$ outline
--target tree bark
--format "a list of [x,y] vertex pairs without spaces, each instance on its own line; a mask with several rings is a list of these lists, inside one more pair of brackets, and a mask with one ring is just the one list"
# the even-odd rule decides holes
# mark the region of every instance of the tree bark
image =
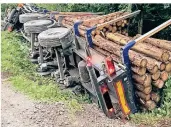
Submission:
[[138,90],[144,93],[145,94],[150,94],[150,93],[152,90],[152,86],[145,87],[142,85],[135,83],[134,84]]
[[146,68],[141,68],[136,66],[132,66],[131,69],[133,72],[141,76],[143,76],[146,72]]
[[154,101],[150,100],[148,100],[147,102],[146,100],[145,106],[147,109],[151,111],[152,110],[155,108],[156,108],[156,103]]
[[167,72],[171,72],[171,62],[167,62],[169,63],[166,63],[165,71]]
[[156,87],[160,89],[164,86],[164,81],[160,79],[159,79],[155,81],[154,80],[152,84]]
[[151,76],[150,74],[146,74],[142,76],[138,75],[133,73],[132,76],[132,77],[136,83],[137,83],[144,86],[144,87],[148,87],[151,86],[151,81],[152,83]]
[[105,56],[109,56],[112,57],[113,60],[118,63],[118,62],[122,62],[121,61],[120,57],[119,57],[116,55],[110,53],[105,50],[104,50],[97,46],[92,47],[98,52],[99,52],[103,55]]
[[169,75],[166,71],[162,71],[164,72],[161,72],[160,77],[164,82],[167,81],[167,80],[169,76]]
[[88,20],[83,22],[83,25],[89,27],[91,27],[97,24],[101,24],[105,22],[107,22],[122,15],[128,14],[124,12],[113,12],[115,13],[111,13],[107,15],[96,17],[89,20],[88,18]]
[[166,66],[166,64],[162,62],[160,65],[160,71],[161,71],[165,70]]
[[137,96],[144,100],[145,101],[151,100],[150,99],[150,94],[147,94],[147,95],[142,92],[138,91],[136,91]]
[[160,71],[158,71],[152,75],[152,79],[155,80],[159,79],[160,75]]
[[[99,35],[96,35],[93,39],[93,43],[97,46],[98,46],[103,49],[112,53],[120,57],[121,57],[120,50],[121,50],[121,46],[118,46],[120,45],[114,43],[110,41],[105,39]],[[141,54],[137,53],[136,52],[131,50],[130,52],[129,50],[129,56],[132,63],[133,64],[137,66],[144,67],[146,67],[147,61],[146,59],[143,59],[143,56]]]
[[[164,62],[168,61],[170,56],[169,57],[169,52],[167,51],[165,51],[157,47],[150,44],[144,43],[141,42],[141,43],[136,44],[131,48],[136,51],[144,54],[148,56]],[[116,33],[106,33],[106,37],[111,40],[120,44],[123,45],[127,44],[130,40],[131,38],[125,36],[123,39],[123,35]]]
[[153,92],[151,92],[151,100],[152,100],[157,103],[160,101],[160,97],[157,93]]
[[[165,49],[171,51],[171,41],[164,40],[160,39],[152,38],[148,38],[144,40],[144,42],[149,43],[162,49]],[[135,36],[139,37],[142,35],[137,35]]]

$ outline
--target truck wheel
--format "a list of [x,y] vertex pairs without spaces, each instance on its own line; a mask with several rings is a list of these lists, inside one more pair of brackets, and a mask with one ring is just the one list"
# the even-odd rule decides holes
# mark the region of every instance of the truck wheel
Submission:
[[46,47],[54,47],[62,45],[63,42],[63,44],[66,43],[71,42],[71,38],[70,33],[71,31],[69,29],[61,27],[57,27],[59,28],[52,28],[45,31],[44,31],[38,35],[38,39],[41,46]]
[[41,17],[44,17],[44,14],[34,13],[24,13],[26,14],[21,14],[19,17],[20,24],[21,23],[25,23],[32,20],[37,20]]
[[17,11],[16,9],[12,9],[12,10],[8,18],[8,22],[11,23],[12,23],[12,20],[14,16]]
[[26,33],[41,33],[41,32],[46,30],[49,28],[47,26],[51,25],[53,22],[50,20],[31,20],[33,21],[29,21],[25,23],[24,24],[24,29]]

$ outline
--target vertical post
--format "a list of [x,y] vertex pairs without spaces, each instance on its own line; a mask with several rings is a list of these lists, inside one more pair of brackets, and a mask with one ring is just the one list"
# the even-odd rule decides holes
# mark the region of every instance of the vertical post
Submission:
[[39,50],[40,62],[39,64],[42,64],[43,62],[43,50],[41,45],[39,43]]
[[63,81],[64,79],[63,67],[62,64],[61,57],[60,53],[57,48],[55,48],[55,52],[57,59],[58,67],[60,75],[60,80]]
[[34,47],[35,37],[35,33],[31,33],[31,52],[34,52]]
[[127,12],[128,10],[128,12],[132,12],[132,4],[128,4]]
[[143,18],[144,16],[142,8],[143,9],[142,5],[141,4],[140,7],[140,11],[141,9],[140,16],[138,24],[138,32],[139,34],[143,34]]

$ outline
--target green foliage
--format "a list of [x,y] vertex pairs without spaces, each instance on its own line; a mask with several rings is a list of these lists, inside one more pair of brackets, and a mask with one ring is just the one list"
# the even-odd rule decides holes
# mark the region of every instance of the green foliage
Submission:
[[167,116],[171,118],[171,76],[170,78],[165,84],[165,86],[162,93],[164,93],[162,95],[162,99],[161,103],[162,103],[159,109],[158,107],[157,109],[153,111],[154,114],[158,116]]
[[28,45],[26,42],[21,36],[21,35],[14,32],[11,33],[7,32],[3,32],[1,33],[2,41],[1,45],[2,47],[2,71],[12,73],[12,78],[11,76],[10,81],[15,88],[20,91],[26,94],[33,99],[38,100],[51,102],[62,101],[66,103],[73,111],[77,110],[81,110],[81,105],[78,103],[82,103],[90,101],[89,100],[87,96],[88,95],[85,95],[75,96],[71,91],[67,90],[63,90],[62,92],[54,80],[50,77],[42,77],[38,75],[35,73],[36,69],[36,65],[31,63],[28,58],[28,52],[29,54]]
[[161,118],[160,117],[156,117],[154,114],[148,113],[138,113],[134,114],[131,114],[130,117],[132,122],[136,124],[146,125],[147,126],[152,126],[156,124]]
[[56,10],[62,12],[67,12],[65,11],[71,12],[69,11],[76,12],[101,12],[108,13],[116,11],[120,10],[119,9],[119,7],[122,7],[118,4],[36,4],[40,7],[43,7],[48,9],[49,10]]
[[3,18],[6,17],[7,13],[6,12],[7,9],[11,9],[10,10],[16,7],[18,5],[16,4],[11,4],[7,3],[9,4],[3,3],[5,4],[1,4],[1,19],[5,19]]
[[10,3],[12,4],[8,3],[4,3],[2,4],[1,5],[1,12],[5,12],[6,9],[10,8],[11,9],[16,7],[18,5],[15,3]]
[[[143,13],[143,33],[145,33],[154,28],[155,27],[159,26],[159,25],[168,20],[171,18],[171,4],[132,4],[132,11],[134,11],[140,9]],[[154,35],[154,37],[160,38],[163,39],[171,40],[171,27],[167,27],[167,28]],[[137,26],[132,26],[135,27]]]

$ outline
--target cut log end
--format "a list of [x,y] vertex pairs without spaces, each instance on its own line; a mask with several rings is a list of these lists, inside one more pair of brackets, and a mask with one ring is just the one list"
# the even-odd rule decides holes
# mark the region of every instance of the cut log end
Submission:
[[137,75],[143,76],[146,72],[146,68],[142,68],[135,66],[131,68],[133,72],[139,74]]
[[147,102],[146,100],[145,106],[147,109],[151,111],[152,110],[156,108],[156,103],[154,101],[150,100],[148,100]]
[[158,81],[153,81],[153,85],[160,89],[163,88],[164,85],[164,81],[160,79],[156,80]]
[[147,65],[147,59],[142,59],[141,64],[140,62],[141,67],[145,68]]
[[158,71],[152,75],[152,79],[155,80],[159,79],[160,75],[160,71]]
[[150,85],[149,87],[144,87],[146,88],[142,91],[146,94],[150,94],[151,90],[152,92],[152,87]]
[[157,65],[155,65],[152,69],[148,70],[150,73],[154,74],[159,70]]
[[151,100],[150,99],[150,94],[146,94],[142,92],[138,91],[136,91],[136,94],[137,96],[145,101]]
[[167,80],[169,76],[169,75],[166,71],[162,71],[164,72],[161,72],[160,77],[164,82],[167,81]]
[[151,85],[152,79],[150,74],[146,74],[146,79],[145,77],[144,84],[142,84],[146,87]]
[[167,63],[165,69],[165,71],[170,72],[171,72],[171,63]]
[[146,94],[150,94],[152,90],[152,87],[150,86],[146,87],[140,84],[134,83],[134,84],[138,90]]
[[160,101],[160,96],[156,93],[152,92],[151,95],[151,100],[152,100],[157,103]]
[[161,63],[160,65],[160,69],[161,71],[165,70],[166,66],[166,64],[165,63]]

